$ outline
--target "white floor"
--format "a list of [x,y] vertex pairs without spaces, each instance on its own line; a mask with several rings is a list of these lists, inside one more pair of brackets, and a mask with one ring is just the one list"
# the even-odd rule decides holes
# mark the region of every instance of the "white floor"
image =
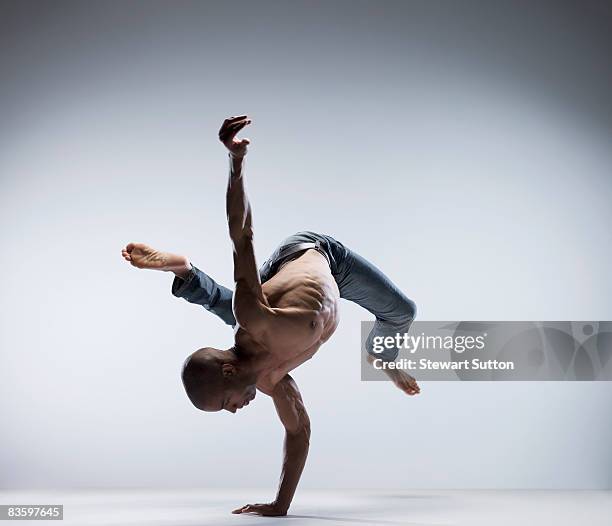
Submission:
[[[315,525],[323,526],[360,525],[500,525],[609,526],[612,522],[612,491],[475,491],[399,490],[299,491],[288,516],[284,518],[272,518],[247,515],[230,515],[231,509],[247,503],[261,502],[268,492],[261,490],[201,490],[151,491],[147,490],[52,492],[20,492],[0,491],[0,504],[64,504],[64,524],[83,526],[119,525],[124,526],[166,526],[285,525],[290,526]],[[22,525],[42,523],[31,521],[18,521]]]

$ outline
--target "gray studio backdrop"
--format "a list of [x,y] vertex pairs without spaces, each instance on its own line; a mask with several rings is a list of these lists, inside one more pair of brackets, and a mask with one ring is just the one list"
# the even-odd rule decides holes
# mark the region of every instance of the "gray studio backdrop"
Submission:
[[[610,236],[612,187],[611,10],[604,2],[133,2],[4,2],[0,6],[0,205],[2,260],[0,279],[0,484],[3,488],[257,486],[274,489],[281,466],[282,429],[265,395],[240,413],[203,414],[190,405],[180,385],[180,367],[187,354],[204,345],[229,346],[232,331],[202,309],[170,296],[171,276],[132,268],[120,258],[121,247],[133,240],[184,254],[223,283],[231,283],[231,256],[224,215],[227,158],[216,134],[224,117],[247,112],[253,119],[247,170],[260,264],[282,237],[306,228],[331,234],[381,267],[418,305],[421,320],[600,320],[612,317],[612,251]],[[606,382],[424,383],[420,397],[410,399],[386,382],[360,382],[360,322],[369,316],[354,304],[343,303],[339,331],[314,359],[295,371],[314,427],[303,487],[472,488],[606,488],[612,486],[612,385]]]

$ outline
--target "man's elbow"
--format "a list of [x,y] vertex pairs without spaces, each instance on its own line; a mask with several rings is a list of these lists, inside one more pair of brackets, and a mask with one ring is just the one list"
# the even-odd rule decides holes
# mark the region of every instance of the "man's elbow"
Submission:
[[303,431],[304,439],[307,445],[307,447],[310,443],[311,431],[310,423],[308,422],[305,426]]
[[310,444],[311,430],[310,422],[300,422],[295,428],[287,429],[286,430],[287,437],[289,441],[293,443],[295,447],[301,449],[303,448],[308,449]]

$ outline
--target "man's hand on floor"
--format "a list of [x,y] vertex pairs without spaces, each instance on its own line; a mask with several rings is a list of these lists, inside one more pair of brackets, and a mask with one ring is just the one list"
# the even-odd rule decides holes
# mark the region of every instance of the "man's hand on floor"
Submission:
[[275,503],[270,503],[266,504],[248,504],[240,508],[236,509],[232,511],[233,514],[252,513],[259,515],[266,516],[284,516],[287,514],[287,510],[280,507]]

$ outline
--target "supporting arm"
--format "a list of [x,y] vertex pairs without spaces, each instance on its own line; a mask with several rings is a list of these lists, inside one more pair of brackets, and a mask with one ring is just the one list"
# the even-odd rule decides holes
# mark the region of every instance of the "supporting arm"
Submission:
[[305,464],[309,449],[311,431],[309,419],[297,385],[290,375],[286,375],[277,385],[273,393],[273,398],[279,417],[285,428],[284,458],[278,491],[275,502],[278,508],[286,513],[293,498]]
[[275,387],[272,396],[278,415],[285,429],[284,458],[277,496],[273,502],[265,504],[248,504],[233,511],[233,513],[254,513],[267,516],[279,516],[286,515],[292,501],[308,455],[310,440],[310,421],[303,402],[297,385],[290,375],[286,375]]

